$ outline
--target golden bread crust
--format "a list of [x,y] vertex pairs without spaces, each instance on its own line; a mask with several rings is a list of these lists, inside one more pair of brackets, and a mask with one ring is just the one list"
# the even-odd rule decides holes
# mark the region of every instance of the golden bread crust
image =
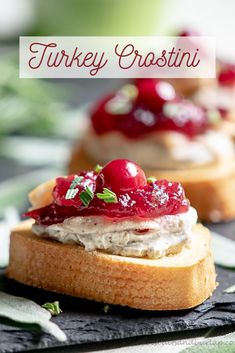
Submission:
[[[208,166],[198,167],[194,169],[164,170],[143,169],[147,176],[154,176],[159,179],[165,179],[179,182],[183,185],[186,195],[189,199],[192,206],[196,208],[200,219],[204,221],[214,222],[227,221],[235,218],[235,204],[232,196],[235,194],[235,160],[229,162],[209,164]],[[75,145],[71,157],[68,167],[70,174],[86,169],[93,169],[94,167],[99,161],[94,161],[89,158],[81,145]]]
[[210,247],[210,232],[201,225],[195,225],[192,244],[185,248],[178,254],[165,257],[157,260],[133,258],[111,255],[97,251],[87,252],[80,245],[63,244],[53,240],[38,237],[31,232],[33,220],[24,221],[11,232],[10,262],[6,273],[8,277],[25,284],[56,292],[111,304],[117,304],[145,310],[176,310],[194,307],[206,300],[212,293],[216,286],[214,265]]
[[171,78],[173,79],[167,79],[167,81],[173,85],[177,93],[179,93],[183,95],[184,96],[189,97],[198,90],[202,87],[215,85],[215,81],[214,79],[202,78],[195,78],[191,79],[187,78],[175,78],[177,79]]

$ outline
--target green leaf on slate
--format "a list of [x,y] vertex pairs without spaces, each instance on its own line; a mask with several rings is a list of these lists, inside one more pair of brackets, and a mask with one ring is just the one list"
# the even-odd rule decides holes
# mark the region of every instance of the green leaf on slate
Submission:
[[233,293],[235,293],[235,284],[230,287],[224,290],[225,293],[230,293],[228,294]]
[[235,333],[231,333],[226,335],[208,339],[201,341],[196,344],[189,347],[179,352],[182,353],[234,353],[235,351]]
[[22,297],[18,297],[1,292],[0,293],[0,321],[10,324],[13,326],[22,327],[31,329],[36,326],[39,326],[44,332],[49,334],[55,337],[59,341],[63,342],[67,340],[65,333],[54,323],[50,321],[51,315],[48,311],[32,301]]
[[56,301],[52,303],[49,303],[49,302],[42,305],[42,309],[43,308],[49,311],[52,316],[56,316],[60,314],[63,311],[60,308],[59,303],[60,302]]
[[212,247],[214,255],[215,263],[223,267],[235,268],[235,241],[232,240],[218,234],[219,233],[212,232]]
[[107,314],[109,312],[110,306],[109,305],[105,305],[103,308],[104,313]]

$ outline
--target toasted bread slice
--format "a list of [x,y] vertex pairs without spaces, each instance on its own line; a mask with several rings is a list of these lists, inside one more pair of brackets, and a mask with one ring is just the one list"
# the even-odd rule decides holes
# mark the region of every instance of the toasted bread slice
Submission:
[[63,244],[53,240],[38,237],[32,233],[32,219],[21,223],[11,234],[10,257],[10,263],[6,273],[8,277],[24,284],[69,295],[111,304],[117,304],[145,310],[172,310],[185,309],[197,306],[208,298],[216,287],[214,265],[210,247],[210,232],[201,225],[196,225],[193,231],[191,245],[184,248],[179,254],[167,256],[163,258],[154,260],[143,258],[134,258],[112,255],[97,251],[87,252],[80,245]]
[[194,79],[186,78],[173,78],[171,79],[167,79],[167,81],[173,85],[177,93],[187,97],[189,96],[202,87],[215,85],[215,81],[214,79],[204,78],[192,78]]
[[[204,221],[215,222],[231,220],[235,218],[235,205],[233,197],[235,193],[235,160],[224,162],[219,163],[219,162],[205,166],[190,169],[168,170],[164,170],[144,169],[147,176],[154,176],[158,179],[165,179],[179,182],[182,184],[186,194],[192,206],[196,208],[200,219]],[[68,168],[70,173],[74,173],[86,169],[88,170],[93,168],[100,161],[92,161],[87,155],[82,146],[78,145],[73,150],[70,162]]]

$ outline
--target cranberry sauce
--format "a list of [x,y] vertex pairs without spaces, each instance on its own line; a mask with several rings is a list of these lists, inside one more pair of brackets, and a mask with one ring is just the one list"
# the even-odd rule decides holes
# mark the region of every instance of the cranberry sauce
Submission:
[[235,86],[235,65],[229,64],[224,64],[221,69],[218,76],[218,81],[221,85],[226,86]]
[[[78,175],[57,178],[53,194],[54,199],[53,203],[45,207],[28,212],[26,215],[35,219],[39,224],[48,225],[62,222],[67,218],[79,216],[105,216],[111,218],[129,218],[129,217],[150,219],[166,215],[173,215],[186,212],[189,206],[182,187],[179,183],[162,180],[155,180],[151,179],[147,180],[143,171],[139,166],[132,162],[127,160],[115,160],[105,165],[99,173],[93,172],[83,172]],[[86,197],[84,199],[84,192]]]
[[128,91],[125,86],[115,94],[106,97],[95,106],[91,114],[91,119],[94,130],[98,134],[103,134],[112,131],[119,131],[129,138],[138,138],[145,134],[158,131],[175,131],[180,132],[190,137],[202,133],[207,129],[209,124],[207,115],[205,111],[191,102],[177,96],[175,91],[172,85],[166,82],[152,79],[138,79],[133,85],[128,85],[129,89]]

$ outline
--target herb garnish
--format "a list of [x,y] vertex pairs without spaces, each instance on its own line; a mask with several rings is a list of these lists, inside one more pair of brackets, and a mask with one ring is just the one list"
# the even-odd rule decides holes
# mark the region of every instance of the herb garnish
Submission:
[[104,304],[103,310],[106,315],[109,311],[110,307],[107,303],[105,306]]
[[67,200],[72,199],[77,195],[78,191],[78,189],[75,189],[77,185],[79,185],[82,180],[83,180],[83,176],[80,176],[76,175],[75,174],[74,179],[70,185],[65,196],[66,201]]
[[138,95],[138,89],[135,85],[131,84],[127,84],[125,85],[124,85],[120,91],[121,94],[132,100],[136,99],[136,98]]
[[71,189],[75,188],[79,183],[80,185],[80,183],[83,179],[85,177],[76,175],[75,174],[74,179],[71,184],[69,188]]
[[208,119],[210,123],[215,125],[216,124],[220,123],[222,119],[222,118],[221,114],[219,110],[209,110],[207,113]]
[[35,324],[39,326],[43,331],[52,335],[61,342],[65,342],[67,338],[65,334],[56,324],[51,321],[51,314],[49,311],[32,301],[22,297],[18,297],[1,292],[0,293],[0,323],[6,323],[6,320],[11,326],[18,327],[22,327],[29,329],[35,329]]
[[90,187],[88,186],[87,186],[84,191],[82,191],[79,195],[80,199],[84,205],[85,206],[87,207],[92,199],[94,198],[94,194]]
[[103,193],[97,193],[96,196],[100,199],[107,203],[116,203],[118,202],[116,194],[107,188],[103,188]]
[[147,178],[147,183],[152,183],[156,181],[157,179],[155,177],[151,176]]
[[77,195],[78,191],[78,189],[68,189],[65,197],[66,200],[72,199]]
[[60,302],[56,301],[53,303],[49,303],[49,302],[42,305],[42,309],[43,308],[47,310],[51,313],[51,315],[55,316],[59,315],[62,311],[60,308],[59,303]]
[[224,293],[230,293],[228,294],[233,293],[235,293],[235,284],[230,287],[224,290]]
[[100,165],[98,163],[95,167],[95,169],[94,169],[96,173],[98,173],[104,168]]

